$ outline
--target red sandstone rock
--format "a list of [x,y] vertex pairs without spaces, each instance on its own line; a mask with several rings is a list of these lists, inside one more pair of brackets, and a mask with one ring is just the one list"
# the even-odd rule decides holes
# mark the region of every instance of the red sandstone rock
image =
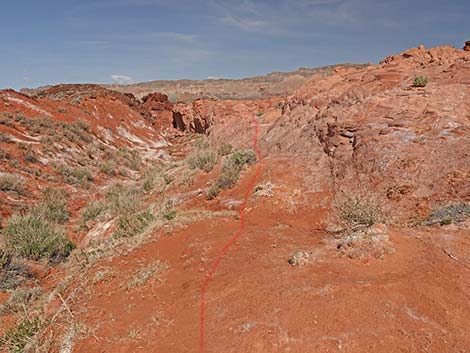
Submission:
[[463,49],[465,51],[470,51],[470,41],[466,41]]

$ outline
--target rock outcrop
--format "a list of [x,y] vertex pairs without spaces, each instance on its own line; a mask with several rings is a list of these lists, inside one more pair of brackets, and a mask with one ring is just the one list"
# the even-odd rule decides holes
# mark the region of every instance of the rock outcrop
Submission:
[[466,41],[464,46],[463,49],[465,51],[470,51],[470,41]]
[[[288,156],[302,164],[311,164],[317,177],[331,192],[363,190],[389,200],[390,210],[398,219],[408,219],[424,214],[434,205],[456,200],[470,200],[470,156],[467,149],[470,144],[470,53],[450,47],[425,48],[421,46],[387,58],[379,64],[360,69],[338,69],[329,77],[313,78],[288,98],[277,102],[256,101],[257,106],[250,102],[214,102],[198,101],[189,106],[177,106],[178,114],[173,124],[180,129],[209,134],[214,143],[230,142],[236,145],[249,143],[250,120],[261,110],[261,145],[265,154],[273,158]],[[426,76],[430,83],[424,88],[411,87],[415,76]],[[305,155],[311,156],[309,162],[304,159]]]

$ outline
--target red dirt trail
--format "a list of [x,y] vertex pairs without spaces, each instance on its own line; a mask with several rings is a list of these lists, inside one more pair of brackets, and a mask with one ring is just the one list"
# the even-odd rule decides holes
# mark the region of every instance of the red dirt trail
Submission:
[[208,286],[223,257],[225,256],[241,235],[245,228],[245,209],[249,198],[261,173],[262,168],[261,157],[261,152],[258,146],[259,124],[255,115],[252,120],[254,128],[253,145],[252,145],[257,157],[257,168],[248,185],[242,202],[239,209],[239,227],[236,232],[225,245],[220,252],[206,276],[206,278],[201,287],[201,301],[200,324],[200,352],[204,352],[204,343],[205,305],[206,305],[205,298],[205,293]]

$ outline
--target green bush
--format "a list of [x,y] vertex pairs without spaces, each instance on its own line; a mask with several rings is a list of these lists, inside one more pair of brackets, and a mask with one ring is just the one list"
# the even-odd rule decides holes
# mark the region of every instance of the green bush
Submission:
[[47,258],[53,260],[60,260],[66,258],[74,248],[74,245],[56,225],[34,214],[29,214],[22,216],[14,215],[8,221],[3,233],[6,249],[14,254],[18,255],[25,258],[36,260],[43,258]]
[[255,163],[257,159],[256,155],[254,151],[250,149],[243,150],[237,150],[232,153],[229,158],[225,160],[215,184],[211,187],[207,195],[209,199],[215,198],[219,194],[221,190],[232,188],[238,180],[243,167],[247,164],[249,165]]
[[428,78],[424,76],[416,76],[413,82],[413,87],[425,87],[428,83]]
[[257,161],[257,157],[255,152],[251,149],[246,149],[242,150],[237,150],[232,153],[231,158],[234,162],[243,167],[243,165],[248,164],[250,165],[255,163]]

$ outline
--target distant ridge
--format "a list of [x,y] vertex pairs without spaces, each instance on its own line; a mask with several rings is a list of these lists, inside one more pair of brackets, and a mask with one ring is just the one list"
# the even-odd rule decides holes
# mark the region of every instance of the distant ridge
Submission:
[[[367,66],[367,64],[346,64],[331,65],[315,68],[307,68],[303,67],[291,72],[274,72],[264,75],[240,79],[211,78],[203,80],[157,80],[127,85],[107,84],[101,86],[123,93],[130,93],[140,98],[150,93],[159,92],[168,95],[170,100],[175,102],[179,101],[188,102],[203,98],[218,99],[256,99],[288,94],[299,88],[314,75],[327,76],[337,67],[354,67],[361,68]],[[20,92],[32,96],[48,89],[52,86],[44,86],[36,88],[24,88]]]

